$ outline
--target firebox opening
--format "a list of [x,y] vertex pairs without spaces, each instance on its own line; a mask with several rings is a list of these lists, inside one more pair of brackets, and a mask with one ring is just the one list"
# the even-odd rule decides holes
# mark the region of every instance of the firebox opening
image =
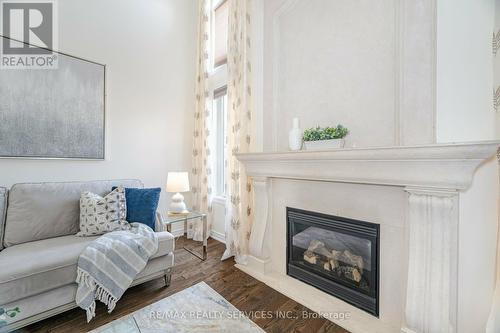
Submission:
[[287,274],[324,291],[378,317],[379,251],[379,225],[372,223],[312,212],[287,207]]

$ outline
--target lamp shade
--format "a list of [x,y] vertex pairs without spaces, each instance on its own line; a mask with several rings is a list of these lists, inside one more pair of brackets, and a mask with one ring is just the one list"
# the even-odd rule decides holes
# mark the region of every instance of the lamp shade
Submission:
[[168,174],[166,191],[169,192],[175,193],[180,192],[187,192],[190,190],[188,172],[169,172]]

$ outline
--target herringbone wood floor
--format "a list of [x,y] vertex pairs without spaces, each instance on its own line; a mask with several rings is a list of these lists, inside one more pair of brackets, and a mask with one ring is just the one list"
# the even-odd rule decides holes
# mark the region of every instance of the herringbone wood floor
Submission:
[[210,238],[209,243],[208,259],[202,262],[181,248],[185,245],[192,247],[198,244],[181,237],[176,242],[175,261],[176,263],[170,287],[165,288],[163,279],[158,279],[129,289],[118,303],[114,311],[109,315],[104,306],[98,302],[95,319],[87,324],[84,311],[80,309],[74,309],[24,328],[18,332],[65,332],[72,333],[89,331],[184,289],[199,282],[204,281],[241,311],[294,311],[299,319],[289,319],[276,317],[252,319],[267,332],[294,332],[313,333],[318,332],[341,333],[349,333],[326,319],[304,319],[301,315],[303,311],[312,312],[301,305],[234,267],[234,260],[227,260],[221,263],[220,258],[224,250],[225,245]]

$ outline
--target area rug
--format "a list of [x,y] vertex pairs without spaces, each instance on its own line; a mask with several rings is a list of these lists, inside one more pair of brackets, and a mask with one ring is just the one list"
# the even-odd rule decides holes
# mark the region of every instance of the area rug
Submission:
[[161,300],[131,314],[91,331],[93,333],[148,333],[169,332],[190,333],[194,332],[198,333],[209,332],[213,333],[224,332],[232,333],[265,332],[203,281],[189,288]]

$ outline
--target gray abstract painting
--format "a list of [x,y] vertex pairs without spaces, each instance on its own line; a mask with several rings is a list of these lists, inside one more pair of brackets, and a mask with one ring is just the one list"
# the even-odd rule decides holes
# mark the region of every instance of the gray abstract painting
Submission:
[[104,159],[105,133],[105,66],[63,54],[58,54],[58,69],[18,69],[0,70],[0,157],[72,158],[83,159]]

